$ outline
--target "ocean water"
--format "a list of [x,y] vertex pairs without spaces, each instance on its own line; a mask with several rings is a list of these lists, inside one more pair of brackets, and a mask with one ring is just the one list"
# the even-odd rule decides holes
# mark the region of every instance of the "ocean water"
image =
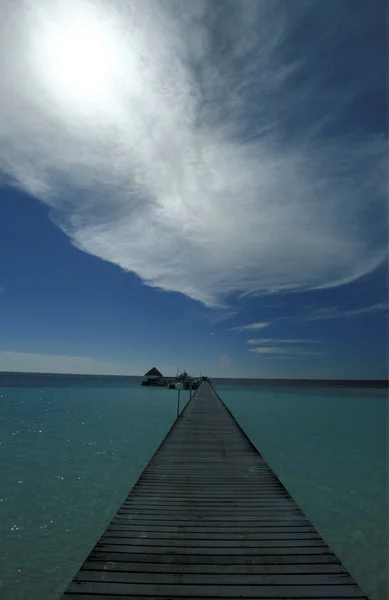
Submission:
[[[0,600],[51,600],[57,598],[71,579],[133,485],[174,421],[176,412],[176,392],[164,389],[141,388],[138,379],[92,378],[53,376],[5,376],[0,376]],[[367,388],[327,388],[269,385],[259,382],[215,380],[213,385],[251,439],[319,530],[372,600],[387,600],[388,530],[388,413],[387,390]],[[182,407],[188,395],[182,392]]]

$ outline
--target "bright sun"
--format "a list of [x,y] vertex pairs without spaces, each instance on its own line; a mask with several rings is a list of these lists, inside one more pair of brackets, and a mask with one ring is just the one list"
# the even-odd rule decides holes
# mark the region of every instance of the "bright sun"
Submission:
[[73,104],[73,108],[81,109],[86,106],[105,104],[110,97],[115,78],[122,66],[123,52],[120,46],[120,35],[111,23],[107,22],[107,15],[100,14],[88,4],[84,5],[80,2],[78,10],[55,14],[53,19],[46,19],[37,46],[38,68],[50,92],[56,96],[59,101]]

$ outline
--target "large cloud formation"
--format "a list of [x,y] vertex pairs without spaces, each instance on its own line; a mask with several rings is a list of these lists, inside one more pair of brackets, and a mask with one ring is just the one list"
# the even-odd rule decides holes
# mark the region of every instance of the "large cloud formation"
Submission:
[[0,11],[3,27],[0,48],[0,138],[1,166],[9,181],[51,206],[53,219],[80,249],[132,271],[149,285],[180,292],[209,306],[220,304],[230,293],[313,288],[343,284],[368,273],[379,264],[385,254],[385,141],[361,122],[357,128],[349,115],[360,110],[369,95],[376,93],[381,68],[370,46],[379,23],[378,11],[350,12],[332,4],[306,1],[250,0],[243,2],[167,1],[39,0],[33,1],[3,2]]

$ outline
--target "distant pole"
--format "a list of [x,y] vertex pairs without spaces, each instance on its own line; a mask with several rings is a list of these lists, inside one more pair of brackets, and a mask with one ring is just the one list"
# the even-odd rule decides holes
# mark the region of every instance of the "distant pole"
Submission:
[[178,390],[177,403],[177,418],[178,418],[180,411],[180,393],[182,388],[183,390],[183,384],[180,382],[179,382],[175,384],[176,389]]
[[190,390],[189,399],[190,401],[192,397],[192,381],[190,381],[190,387],[189,392]]

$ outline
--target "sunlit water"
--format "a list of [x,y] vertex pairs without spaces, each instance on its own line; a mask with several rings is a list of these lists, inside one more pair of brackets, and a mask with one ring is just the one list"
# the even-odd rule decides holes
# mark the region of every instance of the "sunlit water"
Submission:
[[[25,385],[0,388],[0,541],[0,600],[48,600],[58,597],[101,534],[174,421],[176,408],[176,393],[165,389],[140,388],[138,381],[101,383],[97,381],[72,382],[67,380],[65,385]],[[385,588],[388,543],[387,480],[387,391],[371,389],[265,388],[261,386],[216,382],[217,390],[252,440],[329,543],[373,600],[388,600]]]

